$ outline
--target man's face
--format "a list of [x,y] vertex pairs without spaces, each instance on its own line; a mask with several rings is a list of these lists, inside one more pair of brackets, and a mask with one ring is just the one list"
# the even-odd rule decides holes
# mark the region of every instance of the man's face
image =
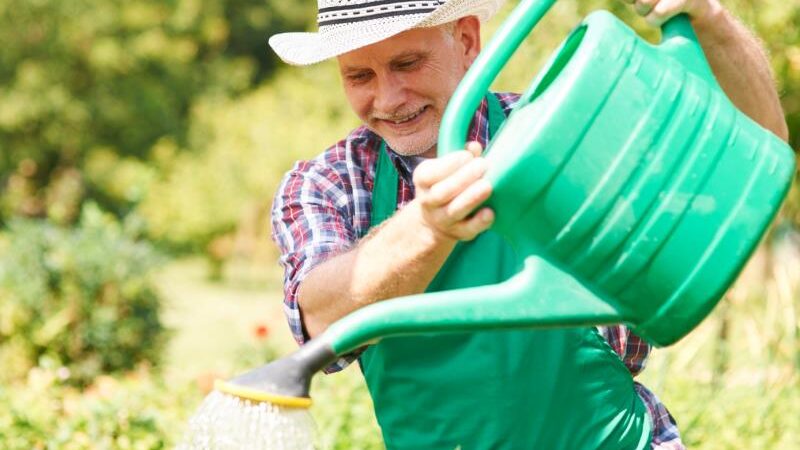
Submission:
[[392,149],[402,155],[414,155],[435,156],[439,125],[447,103],[459,82],[479,51],[479,21],[472,16],[452,24],[431,28],[412,29],[385,40],[340,56],[338,60],[345,93],[355,112],[370,129],[383,138]]

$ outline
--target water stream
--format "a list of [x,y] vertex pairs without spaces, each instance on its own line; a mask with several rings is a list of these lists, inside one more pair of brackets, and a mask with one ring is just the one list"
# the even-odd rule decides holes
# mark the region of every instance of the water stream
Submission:
[[315,448],[316,426],[307,408],[291,408],[279,406],[266,402],[253,402],[213,390],[205,399],[189,422],[183,441],[175,448],[179,450],[305,450]]

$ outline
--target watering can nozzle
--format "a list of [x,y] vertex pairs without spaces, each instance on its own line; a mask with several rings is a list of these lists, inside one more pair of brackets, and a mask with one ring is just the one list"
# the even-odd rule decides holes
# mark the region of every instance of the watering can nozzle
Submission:
[[256,402],[268,402],[279,406],[299,408],[308,408],[311,404],[311,399],[309,393],[310,382],[314,374],[335,361],[336,355],[325,339],[313,339],[293,353],[289,355],[247,372],[227,381],[217,380],[214,387],[218,391],[244,399]]

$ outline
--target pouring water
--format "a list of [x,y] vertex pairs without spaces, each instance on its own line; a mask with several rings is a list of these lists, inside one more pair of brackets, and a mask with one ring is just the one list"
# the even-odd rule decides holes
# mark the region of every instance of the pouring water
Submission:
[[316,426],[307,408],[279,406],[265,401],[252,401],[215,390],[207,396],[189,422],[183,441],[177,446],[177,450],[304,450],[316,448],[317,431]]

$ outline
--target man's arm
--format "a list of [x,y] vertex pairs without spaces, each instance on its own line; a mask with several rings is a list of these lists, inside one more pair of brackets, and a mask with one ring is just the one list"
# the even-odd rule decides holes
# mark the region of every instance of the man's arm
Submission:
[[742,24],[720,5],[719,0],[623,0],[634,5],[635,10],[654,26],[659,26],[675,15],[684,12],[688,14],[695,31],[713,72],[721,87],[734,104],[749,117],[784,140],[788,141],[788,129],[779,100],[766,54],[756,37]]
[[480,154],[480,146],[472,142],[467,151],[457,152],[441,158],[423,161],[414,172],[416,198],[380,226],[373,230],[351,250],[327,260],[311,270],[298,288],[298,301],[307,333],[313,337],[323,332],[332,323],[355,310],[380,300],[423,292],[444,263],[458,240],[470,240],[490,226],[494,217],[491,210],[483,208],[474,215],[468,214],[489,197],[491,190],[489,183],[481,179],[486,169],[485,159],[474,156]]

